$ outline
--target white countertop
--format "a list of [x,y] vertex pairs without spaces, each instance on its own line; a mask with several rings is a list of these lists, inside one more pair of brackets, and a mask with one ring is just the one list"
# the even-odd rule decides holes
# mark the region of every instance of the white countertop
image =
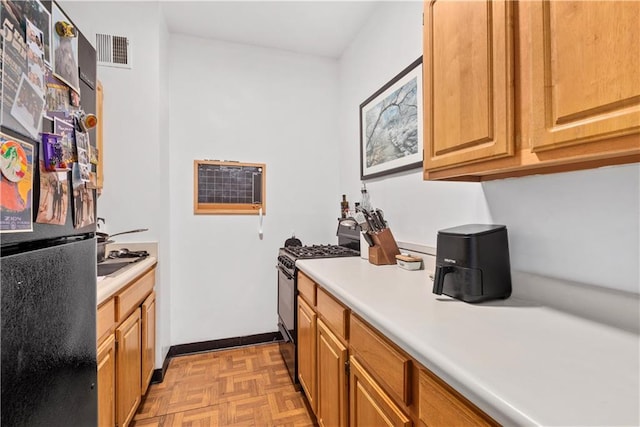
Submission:
[[146,258],[136,262],[115,272],[114,274],[100,277],[97,283],[97,305],[99,305],[117,292],[126,285],[146,271],[157,263],[157,258],[154,256],[149,256]]
[[97,286],[97,305],[99,305],[146,271],[153,266],[157,264],[158,246],[157,242],[152,241],[150,242],[136,242],[114,243],[107,246],[105,252],[107,254],[112,250],[114,250],[126,248],[133,251],[140,251],[144,250],[148,252],[149,256],[142,260],[133,263],[109,275],[98,277]]
[[432,283],[426,270],[407,271],[395,266],[375,266],[360,258],[298,260],[295,265],[399,346],[499,422],[505,425],[586,426],[605,426],[640,425],[640,335],[515,298],[478,304],[469,304],[432,293]]

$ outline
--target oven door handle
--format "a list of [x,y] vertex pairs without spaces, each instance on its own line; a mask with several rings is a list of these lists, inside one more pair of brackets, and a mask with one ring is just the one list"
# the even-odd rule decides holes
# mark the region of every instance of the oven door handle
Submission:
[[276,268],[286,276],[288,280],[293,280],[293,276],[290,274],[285,270],[281,267],[277,265]]

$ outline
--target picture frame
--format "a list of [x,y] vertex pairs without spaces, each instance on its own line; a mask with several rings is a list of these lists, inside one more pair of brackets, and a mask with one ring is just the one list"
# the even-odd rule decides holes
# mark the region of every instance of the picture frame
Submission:
[[[78,50],[78,37],[61,37],[53,30],[52,56],[53,60],[53,74],[60,80],[67,85],[74,91],[79,94],[80,92],[79,85]],[[52,26],[61,21],[66,22],[72,22],[54,2],[52,5]]]
[[421,167],[423,163],[423,124],[422,85],[422,56],[403,70],[360,105],[360,173],[362,181]]

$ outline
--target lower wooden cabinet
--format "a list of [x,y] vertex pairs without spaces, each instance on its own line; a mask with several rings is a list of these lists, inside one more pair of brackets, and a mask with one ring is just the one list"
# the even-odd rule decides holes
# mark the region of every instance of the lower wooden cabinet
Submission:
[[302,276],[306,280],[305,291],[297,300],[298,343],[297,347],[299,376],[300,383],[320,426],[329,427],[428,426],[498,426],[496,422],[464,397],[437,377],[341,302],[306,276]]
[[354,356],[350,356],[350,426],[353,427],[383,426],[406,427],[412,426],[412,422],[383,390],[357,361]]
[[97,353],[97,378],[98,400],[99,415],[98,422],[98,427],[113,427],[116,422],[116,417],[115,410],[116,406],[115,397],[115,368],[116,364],[115,357],[115,337],[111,333],[99,347]]
[[499,424],[474,406],[442,381],[426,370],[421,370],[419,376],[419,419],[428,426],[450,426],[454,425],[459,426],[498,426]]
[[317,420],[320,426],[327,427],[344,427],[348,425],[348,416],[347,402],[348,404],[346,365],[348,352],[346,347],[331,331],[322,320],[317,320],[317,374],[318,398]]
[[133,418],[141,399],[141,358],[142,354],[141,347],[141,311],[138,307],[116,330],[117,351],[116,378],[117,420],[117,426],[127,426]]
[[298,359],[298,378],[313,412],[317,412],[316,366],[316,332],[317,316],[313,309],[299,296],[298,301],[297,317],[298,325],[298,341],[297,345]]
[[141,366],[141,394],[144,395],[147,390],[153,374],[155,362],[156,325],[156,315],[155,292],[152,292],[143,303],[141,307],[141,319],[142,349]]
[[351,353],[357,353],[359,360],[364,361],[368,370],[383,387],[388,394],[406,405],[410,405],[412,401],[411,378],[412,362],[407,355],[397,350],[364,322],[352,313],[350,319],[350,338],[349,342]]
[[154,371],[155,361],[156,329],[156,307],[154,287],[155,281],[155,268],[152,268],[127,285],[112,297],[101,303],[97,310],[97,348],[98,427],[126,427],[130,424],[147,389]]

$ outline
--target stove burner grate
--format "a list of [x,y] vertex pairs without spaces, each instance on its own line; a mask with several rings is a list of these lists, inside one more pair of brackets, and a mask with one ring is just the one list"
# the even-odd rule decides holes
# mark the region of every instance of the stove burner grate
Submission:
[[358,256],[359,252],[352,249],[337,245],[314,245],[310,246],[288,247],[284,250],[297,259],[308,258],[306,259],[315,258],[326,258],[337,257]]

